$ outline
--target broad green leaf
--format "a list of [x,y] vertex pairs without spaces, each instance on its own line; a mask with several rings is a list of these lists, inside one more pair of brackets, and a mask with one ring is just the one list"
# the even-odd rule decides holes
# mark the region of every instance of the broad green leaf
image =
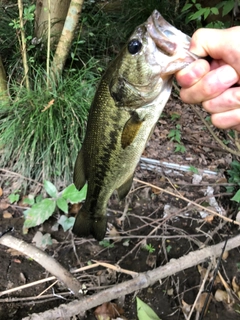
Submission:
[[49,181],[45,180],[43,184],[44,184],[44,187],[46,191],[52,198],[56,198],[57,196],[57,192],[58,194],[56,187]]
[[219,12],[218,8],[214,7],[213,8],[212,6],[211,11],[214,15],[218,15],[219,13]]
[[62,227],[64,231],[64,232],[71,228],[71,226],[72,228],[75,221],[75,218],[73,217],[69,217],[69,218],[64,215],[63,215],[59,218],[58,222]]
[[41,248],[39,249],[45,250],[47,247],[52,245],[52,241],[51,236],[49,233],[47,233],[43,235],[42,232],[39,231],[38,230],[32,240],[33,243],[35,243],[36,247]]
[[168,134],[168,138],[171,138],[175,136],[175,130],[171,129]]
[[54,213],[56,206],[56,201],[55,201],[51,199],[45,199],[40,202],[33,205],[32,208],[28,209],[24,212],[25,219],[23,227],[24,233],[26,233],[26,229],[37,226],[41,224],[45,221]]
[[69,185],[67,188],[63,190],[62,197],[71,203],[76,203],[81,202],[86,199],[87,188],[87,184],[85,184],[83,188],[79,191],[76,188],[74,184]]
[[192,16],[191,14],[190,20],[196,20],[204,14],[205,10],[205,8],[203,8],[201,9],[193,14]]
[[183,12],[188,10],[189,9],[194,5],[192,4],[185,4],[181,11]]
[[23,203],[26,204],[30,205],[30,206],[34,205],[35,201],[34,196],[35,195],[29,194],[27,198],[24,198]]
[[200,3],[196,3],[195,6],[197,10],[203,9],[202,8],[202,7]]
[[171,251],[172,247],[171,245],[168,245],[166,249],[167,253],[169,253]]
[[13,202],[18,202],[20,197],[19,194],[17,194],[13,193],[14,194],[10,194],[8,197],[11,204],[15,203]]
[[176,130],[176,133],[174,139],[176,142],[180,143],[181,138],[181,134],[180,131]]
[[234,7],[235,2],[234,0],[228,1],[230,0],[226,1],[225,2],[225,3],[223,7],[222,17],[223,16],[224,16],[228,14]]
[[161,320],[153,310],[146,304],[140,299],[137,297],[136,296],[137,304],[137,315],[139,320]]
[[205,12],[204,13],[204,20],[208,17],[211,11],[210,8],[206,8]]
[[183,146],[185,145],[177,144],[176,144],[174,152],[179,152],[184,153],[186,150],[187,149]]
[[56,203],[59,209],[63,211],[64,213],[68,213],[68,204],[66,200],[67,199],[65,199],[61,197],[62,198],[58,198]]
[[238,190],[234,196],[232,196],[234,197],[230,199],[233,201],[236,201],[238,204],[240,201],[240,190]]

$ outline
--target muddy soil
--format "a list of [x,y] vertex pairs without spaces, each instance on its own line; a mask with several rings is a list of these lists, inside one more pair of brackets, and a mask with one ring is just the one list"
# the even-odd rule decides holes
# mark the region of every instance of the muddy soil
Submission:
[[[52,228],[59,213],[50,219],[40,228],[31,228],[26,236],[22,234],[23,216],[22,204],[10,205],[7,197],[14,189],[14,183],[7,172],[0,171],[0,186],[3,192],[0,198],[0,233],[11,227],[15,228],[11,232],[14,236],[31,243],[36,232],[49,233],[54,243],[46,248],[46,252],[60,262],[66,269],[71,270],[87,265],[93,260],[102,261],[134,272],[143,272],[165,264],[173,258],[178,258],[201,247],[216,244],[239,233],[238,227],[219,218],[207,214],[202,210],[189,206],[187,202],[139,182],[134,181],[132,189],[126,200],[119,203],[116,194],[110,199],[108,208],[109,230],[106,239],[108,243],[99,243],[92,239],[79,239],[59,227],[57,231]],[[235,219],[237,211],[226,190],[227,179],[226,172],[232,159],[231,155],[223,150],[211,136],[209,132],[190,106],[184,105],[173,95],[169,101],[149,143],[143,155],[145,157],[179,165],[191,166],[189,171],[183,171],[164,167],[147,167],[142,160],[136,170],[135,178],[152,184],[166,190],[176,192],[189,199]],[[0,320],[19,320],[33,313],[40,313],[75,299],[64,286],[57,282],[53,287],[51,281],[2,295],[2,292],[51,276],[38,264],[24,255],[0,245]],[[200,268],[207,268],[210,261],[206,261],[203,265],[190,268],[156,283],[151,287],[114,301],[124,309],[121,319],[137,319],[136,306],[136,295],[152,308],[162,320],[170,320],[185,319],[186,309],[194,303],[201,284]],[[132,278],[127,273],[120,273],[103,267],[99,267],[77,274],[78,279],[86,285],[85,295],[91,295],[102,289]],[[218,278],[214,283],[212,290],[213,295],[203,319],[235,320],[239,318],[238,304],[217,301],[213,296],[218,289],[225,290],[223,282]],[[219,271],[226,282],[232,289],[232,279],[239,276],[240,264],[239,248],[230,251],[228,256],[220,262]],[[175,152],[178,142],[169,138],[169,132],[176,136],[180,130],[180,146],[184,146],[185,152]],[[230,140],[228,133],[213,128],[217,136],[222,140]],[[74,319],[95,319],[93,310],[88,310],[84,316],[79,316]],[[205,290],[209,290],[210,278],[205,283]],[[217,258],[212,268],[212,274],[217,266]],[[196,311],[194,311],[191,319],[196,319]],[[230,141],[229,146],[234,143]]]

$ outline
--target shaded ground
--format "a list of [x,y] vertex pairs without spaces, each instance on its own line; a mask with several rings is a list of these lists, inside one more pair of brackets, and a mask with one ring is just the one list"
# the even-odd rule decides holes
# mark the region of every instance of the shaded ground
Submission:
[[[55,231],[51,230],[56,218],[51,218],[41,229],[42,234],[50,233],[55,243],[46,251],[69,270],[87,265],[92,259],[106,262],[113,265],[119,264],[121,268],[137,272],[143,272],[164,264],[172,258],[178,258],[205,245],[212,245],[238,233],[238,228],[216,217],[207,216],[203,211],[189,206],[187,202],[159,191],[155,188],[134,181],[132,191],[126,200],[119,204],[115,194],[110,200],[108,213],[110,233],[109,237],[110,245],[103,246],[91,239],[74,239],[74,247],[71,233],[64,233],[62,229]],[[161,173],[138,166],[135,177],[141,180],[149,182],[166,190],[173,191],[175,187],[181,195],[234,218],[236,213],[224,186],[227,182],[225,172],[233,158],[217,145],[190,106],[183,105],[174,95],[170,100],[144,153],[145,157],[206,170],[218,170],[218,174],[197,175],[192,172],[175,171],[163,168]],[[151,287],[136,293],[144,302],[151,306],[161,319],[184,319],[182,307],[185,303],[192,305],[199,290],[201,278],[198,268],[194,267],[174,275]],[[42,298],[37,297],[53,282],[51,281],[9,294],[0,296],[0,319],[21,319],[34,312],[41,312],[70,301],[74,298],[59,283],[42,294]],[[0,292],[50,276],[43,268],[26,257],[0,245]],[[0,198],[0,218],[1,232],[14,225],[13,235],[30,243],[39,228],[31,229],[27,235],[22,235],[23,216],[21,207],[7,205],[8,194],[15,190],[13,184],[9,184],[6,178],[8,173],[1,173],[3,195]],[[87,294],[97,293],[100,289],[132,278],[131,276],[101,267],[76,275],[87,288]],[[203,319],[240,319],[236,306],[217,301],[213,298]],[[240,260],[239,249],[233,249],[220,266],[220,272],[230,287],[234,276],[238,277]],[[129,295],[116,303],[124,308],[123,316],[127,319],[137,319],[136,310],[135,295]],[[167,137],[171,129],[176,130],[181,124],[181,141],[187,150],[183,153],[175,152],[176,143]],[[218,288],[224,289],[222,281],[216,281],[213,287],[213,295]],[[215,132],[223,140],[228,140],[227,132]],[[93,310],[86,312],[85,319],[94,319]],[[208,261],[200,267],[208,267]],[[206,281],[206,289],[210,281]],[[196,319],[194,313],[191,319]],[[149,250],[143,249],[148,245]]]

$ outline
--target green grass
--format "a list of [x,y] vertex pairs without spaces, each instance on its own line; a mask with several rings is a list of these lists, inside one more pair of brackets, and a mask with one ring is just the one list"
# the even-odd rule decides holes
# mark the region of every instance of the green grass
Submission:
[[46,85],[43,70],[39,70],[36,74],[35,78],[32,82],[34,86],[33,90],[28,91],[23,87],[12,87],[10,91],[15,92],[16,96],[11,104],[0,109],[0,145],[2,149],[2,155],[0,161],[0,166],[4,167],[8,167],[12,170],[25,176],[40,181],[47,178],[55,183],[60,179],[64,184],[72,182],[72,172],[74,163],[84,135],[86,122],[89,108],[95,91],[95,87],[99,77],[91,70],[96,70],[96,62],[91,61],[88,65],[83,68],[69,77],[65,75],[59,82],[58,87],[54,87],[54,82],[50,90],[46,90]]

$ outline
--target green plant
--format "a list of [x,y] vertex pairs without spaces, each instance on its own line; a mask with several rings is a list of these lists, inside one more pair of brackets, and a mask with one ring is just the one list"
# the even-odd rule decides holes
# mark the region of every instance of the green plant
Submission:
[[172,113],[171,115],[171,119],[169,120],[173,121],[178,120],[180,117],[180,115],[176,113]]
[[168,245],[166,248],[167,253],[169,253],[171,251],[172,247],[171,245]]
[[189,171],[194,172],[192,173],[198,174],[199,173],[197,168],[193,166],[189,166]]
[[183,153],[187,150],[181,142],[181,125],[177,123],[175,129],[172,129],[169,131],[168,138],[172,138],[169,140],[177,142],[176,143],[175,146],[175,152],[179,152]]
[[[238,161],[234,160],[230,165],[231,169],[227,170],[227,172],[229,176],[228,182],[234,184],[234,186],[229,186],[225,189],[227,189],[227,192],[234,192],[238,186],[239,189],[240,183],[240,164]],[[231,199],[233,201],[240,202],[240,188]]]
[[[46,191],[50,196],[50,198],[38,199],[32,206],[32,207],[24,211],[24,217],[23,232],[26,234],[29,228],[37,226],[41,224],[49,218],[55,211],[57,207],[66,214],[68,211],[68,203],[77,203],[85,200],[86,195],[87,185],[85,185],[79,192],[73,184],[70,185],[66,188],[60,193],[58,192],[56,187],[49,181],[44,181],[44,187]],[[72,227],[75,219],[72,217],[61,216],[57,223],[61,224],[64,230],[65,231]]]
[[161,320],[157,315],[147,304],[143,302],[140,298],[136,297],[137,307],[137,314],[138,320]]
[[34,90],[27,90],[23,87],[20,89],[17,85],[9,87],[11,91],[17,94],[14,101],[5,107],[0,107],[0,144],[3,151],[0,160],[0,166],[5,167],[9,166],[13,170],[27,177],[41,181],[47,178],[55,184],[60,180],[66,185],[72,182],[72,174],[74,163],[81,146],[81,142],[84,136],[85,128],[88,112],[99,76],[96,72],[97,61],[91,59],[89,63],[69,77],[61,78],[57,87],[51,84],[51,90],[45,91],[45,82],[46,80],[44,70],[36,70]]
[[21,191],[17,190],[15,191],[13,192],[15,193],[13,193],[8,196],[9,200],[9,201],[12,205],[14,202],[18,202],[20,197],[19,192]]
[[156,249],[152,246],[151,242],[150,244],[146,244],[144,247],[144,249],[148,251],[149,253],[153,253],[155,250]]
[[99,245],[103,246],[105,248],[109,248],[107,249],[112,248],[114,247],[114,243],[112,243],[108,240],[103,240],[99,242]]
[[230,27],[230,25],[231,21],[227,21],[223,22],[222,19],[225,16],[231,11],[233,10],[235,4],[235,0],[221,1],[218,3],[213,7],[202,7],[201,3],[200,3],[196,0],[191,0],[191,1],[185,4],[181,11],[186,14],[186,23],[189,23],[191,21],[195,21],[197,26],[197,28],[203,27],[203,21],[205,21],[209,16],[214,15],[218,15],[219,20],[214,21],[209,23],[205,25],[205,27],[212,28],[225,28]]

